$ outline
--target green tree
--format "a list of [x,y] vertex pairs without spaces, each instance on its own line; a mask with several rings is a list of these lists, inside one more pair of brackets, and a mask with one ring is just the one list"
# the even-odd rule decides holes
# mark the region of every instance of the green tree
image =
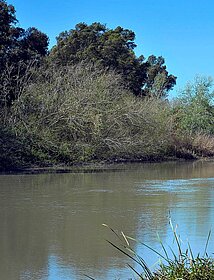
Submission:
[[81,61],[93,62],[103,67],[114,69],[121,74],[128,88],[136,95],[148,96],[158,88],[158,96],[165,97],[168,91],[173,88],[176,82],[176,77],[167,73],[164,59],[161,57],[150,56],[147,61],[143,56],[137,57],[134,52],[136,45],[134,42],[135,38],[135,34],[132,30],[125,29],[120,26],[114,29],[109,29],[104,25],[96,22],[88,26],[86,23],[80,23],[75,26],[75,28],[61,33],[57,38],[57,45],[53,47],[50,53],[50,59],[60,65],[76,64]]
[[163,57],[157,57],[153,55],[152,55],[150,56],[149,56],[146,62],[147,67],[146,68],[146,75],[147,73],[145,84],[143,85],[143,89],[144,93],[146,96],[165,97],[170,89],[172,89],[176,82],[176,77],[172,75],[169,75],[168,71],[166,69],[165,61]]
[[33,61],[38,64],[41,60],[41,58],[47,54],[48,50],[48,39],[47,35],[33,27],[29,28],[26,31],[22,28],[16,26],[18,22],[16,18],[14,6],[7,4],[5,0],[0,0],[0,89],[1,93],[0,98],[1,98],[0,103],[1,106],[5,104],[10,105],[17,96],[20,91],[17,81],[26,74],[26,70],[29,64]]
[[188,83],[185,88],[177,99],[174,108],[174,112],[176,119],[177,126],[181,129],[190,133],[202,132],[212,134],[214,133],[214,98],[213,83],[213,79],[209,77],[208,78],[204,77],[196,77],[194,83]]

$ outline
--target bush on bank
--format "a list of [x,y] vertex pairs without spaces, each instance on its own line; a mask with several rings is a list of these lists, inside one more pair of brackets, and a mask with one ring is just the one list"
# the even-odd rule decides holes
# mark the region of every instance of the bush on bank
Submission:
[[[31,165],[44,166],[63,163],[69,165],[76,163],[107,160],[113,161],[124,160],[148,160],[161,159],[168,156],[175,156],[189,158],[200,156],[210,156],[214,155],[213,120],[213,110],[212,103],[205,103],[203,98],[201,103],[191,101],[185,103],[181,98],[173,105],[160,98],[146,98],[136,97],[127,90],[120,76],[113,71],[98,68],[96,65],[81,63],[74,66],[57,67],[51,64],[38,69],[31,67],[26,75],[31,78],[24,82],[21,87],[22,91],[18,99],[14,101],[13,106],[2,108],[0,117],[1,121],[0,152],[1,169],[9,169],[23,167]],[[197,119],[193,118],[191,106],[195,108],[197,103],[202,107],[203,131],[198,120],[197,129],[190,129]],[[207,118],[207,109],[211,113]],[[206,85],[203,91],[207,93]]]
[[[159,99],[141,99],[129,93],[125,88],[119,75],[112,71],[101,70],[95,66],[82,64],[74,66],[56,68],[55,66],[50,66],[41,70],[36,75],[31,83],[26,84],[20,96],[14,103],[11,108],[4,108],[7,112],[1,116],[2,122],[12,136],[13,141],[17,141],[17,146],[10,142],[6,144],[13,147],[13,155],[16,159],[17,165],[23,161],[27,164],[35,164],[44,165],[58,163],[72,164],[94,160],[106,160],[125,159],[130,160],[143,158],[148,159],[163,157],[169,149],[169,139],[172,128],[169,106]],[[16,148],[21,153],[16,153]]]

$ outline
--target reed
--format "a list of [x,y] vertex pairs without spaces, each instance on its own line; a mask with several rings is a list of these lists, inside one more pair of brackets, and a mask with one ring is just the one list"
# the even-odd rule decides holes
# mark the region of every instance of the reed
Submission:
[[[176,251],[170,247],[168,250],[161,240],[159,240],[162,248],[163,253],[161,253],[144,243],[138,240],[127,235],[123,232],[119,232],[119,233],[109,226],[105,224],[102,225],[106,227],[116,236],[119,241],[119,245],[117,245],[113,242],[107,240],[108,243],[123,254],[129,259],[133,262],[136,263],[139,268],[138,270],[132,265],[128,264],[128,267],[132,270],[139,280],[199,280],[210,280],[214,279],[214,259],[208,255],[207,250],[211,235],[211,231],[209,231],[205,245],[203,255],[198,254],[197,256],[194,256],[193,252],[189,243],[184,251],[181,245],[181,239],[177,231],[177,227],[173,226],[171,219],[169,221],[177,249]],[[136,253],[131,244],[133,242],[138,243],[142,245],[150,250],[155,253],[160,260],[158,267],[154,271],[150,269],[143,257]],[[96,280],[89,276],[85,275],[88,279]]]

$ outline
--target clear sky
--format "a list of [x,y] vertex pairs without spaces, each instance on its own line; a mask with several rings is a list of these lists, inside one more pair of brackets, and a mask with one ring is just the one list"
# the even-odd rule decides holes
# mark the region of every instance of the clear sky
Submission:
[[50,40],[50,46],[53,46],[56,42],[55,38],[60,32],[74,28],[76,23],[83,22],[90,24],[97,21],[106,24],[108,28],[115,28],[118,26],[133,30],[136,35],[136,39],[137,47],[135,51],[137,55],[143,55],[147,57],[151,54],[164,56],[169,73],[178,76],[177,85],[171,95],[175,95],[177,90],[184,86],[187,81],[193,80],[196,75],[204,75],[214,77],[214,0],[180,0],[178,1],[162,0],[76,0],[7,0],[7,3],[15,6],[17,18],[21,28],[35,27],[49,36]]

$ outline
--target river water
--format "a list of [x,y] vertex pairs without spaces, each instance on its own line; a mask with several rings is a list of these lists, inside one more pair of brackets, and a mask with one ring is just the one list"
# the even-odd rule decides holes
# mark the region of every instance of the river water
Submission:
[[[107,239],[116,242],[113,232],[101,224],[105,223],[116,230],[138,239],[161,252],[159,237],[166,246],[173,245],[172,232],[169,223],[169,215],[174,225],[178,225],[177,231],[181,237],[183,247],[189,241],[195,254],[203,252],[209,230],[213,228],[214,222],[214,162],[202,162],[175,162],[113,165],[93,172],[80,172],[59,174],[15,175],[0,175],[0,279],[9,280],[50,280],[87,279],[84,274],[89,275],[97,280],[134,279],[133,274],[127,266],[127,262],[134,265],[128,258],[108,244]],[[146,260],[149,266],[153,267],[158,258],[155,254],[136,243],[132,245],[134,250]],[[208,248],[209,253],[214,252],[214,232],[211,236]]]

